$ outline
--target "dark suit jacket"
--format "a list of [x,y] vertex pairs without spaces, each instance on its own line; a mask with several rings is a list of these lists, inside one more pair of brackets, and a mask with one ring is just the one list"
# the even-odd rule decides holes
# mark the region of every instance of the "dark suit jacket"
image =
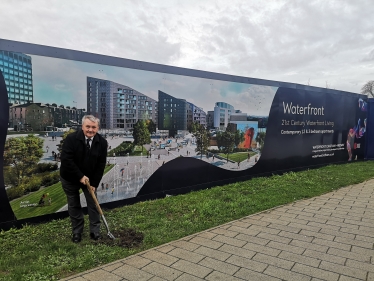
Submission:
[[87,176],[90,180],[90,185],[97,188],[102,178],[106,162],[108,142],[100,135],[96,134],[91,144],[91,148],[87,156],[86,142],[84,134],[82,130],[80,130],[68,135],[64,141],[62,148],[61,159],[60,176],[67,181],[74,183],[79,183],[79,181],[83,176]]

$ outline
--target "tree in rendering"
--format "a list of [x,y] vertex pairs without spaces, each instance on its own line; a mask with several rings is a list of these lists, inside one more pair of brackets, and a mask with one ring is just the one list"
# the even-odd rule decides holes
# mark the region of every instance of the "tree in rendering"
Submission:
[[217,144],[221,151],[226,154],[227,158],[227,163],[228,161],[228,154],[232,152],[235,146],[235,134],[228,131],[224,131],[226,132],[218,132],[217,135]]
[[256,142],[258,143],[260,152],[262,152],[263,148],[266,135],[266,133],[264,132],[258,132],[256,138]]
[[147,127],[150,134],[155,133],[156,133],[156,129],[157,127],[155,123],[152,121],[154,120],[148,119],[146,122]]
[[231,133],[234,134],[234,139],[235,137],[234,143],[237,148],[238,146],[238,145],[244,141],[244,132],[240,130],[238,130],[236,125],[232,123],[229,123],[226,129],[226,131]]
[[193,134],[195,133],[198,128],[200,124],[197,122],[193,122],[187,125],[187,127],[188,131]]
[[43,144],[44,140],[36,136],[32,135],[29,135],[25,137],[16,137],[7,139],[5,143],[4,156],[4,161],[5,165],[10,166],[10,172],[14,175],[17,180],[17,185],[21,183],[22,178],[30,173],[41,158],[43,154]]
[[134,144],[142,146],[142,153],[143,151],[143,145],[145,144],[149,144],[151,141],[150,137],[150,133],[147,126],[145,121],[143,120],[138,120],[138,122],[134,125],[133,132]]
[[196,139],[196,146],[197,146],[195,150],[197,153],[197,155],[201,155],[201,159],[203,154],[206,154],[209,146],[209,142],[210,138],[209,137],[209,133],[205,127],[204,126],[204,125],[197,123],[192,123],[195,124],[191,127],[192,129],[191,133],[193,133]]
[[372,81],[368,81],[363,87],[362,86],[361,93],[369,96],[374,97],[374,80],[370,80]]
[[76,131],[73,129],[69,129],[69,130],[64,132],[62,136],[62,138],[59,144],[57,144],[58,149],[61,153],[62,150],[62,147],[65,140],[68,135]]

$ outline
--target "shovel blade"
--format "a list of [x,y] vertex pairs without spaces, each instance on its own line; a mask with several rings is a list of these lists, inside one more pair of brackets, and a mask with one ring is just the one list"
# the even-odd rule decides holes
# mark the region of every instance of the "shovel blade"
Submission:
[[115,238],[115,237],[112,233],[108,232],[107,234],[110,239],[114,240]]

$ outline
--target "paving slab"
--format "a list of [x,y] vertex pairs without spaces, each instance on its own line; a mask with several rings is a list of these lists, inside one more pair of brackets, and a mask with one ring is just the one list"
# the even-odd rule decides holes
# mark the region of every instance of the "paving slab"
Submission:
[[269,281],[284,280],[307,281],[330,280],[337,281],[374,280],[374,179],[362,183],[350,186],[313,198],[298,201],[221,225],[128,257],[63,279],[64,281],[131,280],[159,281],[163,280],[188,281],[210,280],[237,281],[244,280]]

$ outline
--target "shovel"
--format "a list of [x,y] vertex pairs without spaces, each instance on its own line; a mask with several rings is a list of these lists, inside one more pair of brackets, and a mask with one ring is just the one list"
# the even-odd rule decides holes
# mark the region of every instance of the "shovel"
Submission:
[[89,181],[86,181],[86,184],[87,188],[91,195],[95,203],[97,209],[99,213],[100,214],[105,226],[107,230],[107,234],[110,239],[115,239],[114,235],[110,232],[108,225],[101,208],[95,194],[90,185]]

